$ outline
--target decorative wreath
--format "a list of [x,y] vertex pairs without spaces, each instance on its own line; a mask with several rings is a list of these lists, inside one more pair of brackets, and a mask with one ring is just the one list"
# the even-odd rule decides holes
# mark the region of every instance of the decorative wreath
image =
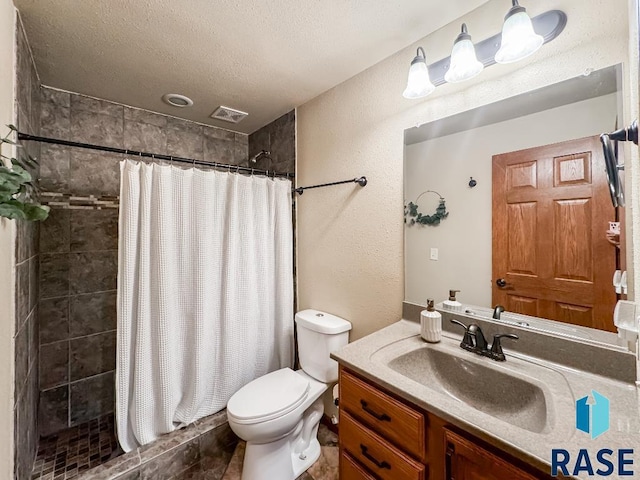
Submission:
[[[445,199],[438,192],[427,190],[419,195],[415,202],[416,203],[410,202],[404,208],[405,223],[409,223],[410,226],[416,224],[435,226],[439,225],[441,221],[447,217],[449,213],[446,210]],[[434,214],[430,215],[425,215],[418,211],[418,201],[422,195],[427,193],[432,193],[436,194],[440,197],[439,204]]]

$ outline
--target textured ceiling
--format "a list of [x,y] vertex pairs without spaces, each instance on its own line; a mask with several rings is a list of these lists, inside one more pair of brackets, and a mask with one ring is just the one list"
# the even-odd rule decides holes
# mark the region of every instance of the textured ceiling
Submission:
[[[60,0],[13,0],[21,14],[43,84],[246,133],[251,132],[486,2],[482,0],[405,0],[401,2],[381,0]],[[237,125],[210,119],[209,115],[221,104],[248,112],[249,116]],[[194,107],[180,109],[163,104],[160,97],[166,93],[181,93],[193,99]]]

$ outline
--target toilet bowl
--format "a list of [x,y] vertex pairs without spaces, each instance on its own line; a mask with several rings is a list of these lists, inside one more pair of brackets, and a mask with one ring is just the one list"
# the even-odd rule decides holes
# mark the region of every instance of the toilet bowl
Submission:
[[330,353],[348,342],[348,333],[351,327],[350,323],[338,317],[314,310],[305,310],[295,315],[298,329],[298,345],[301,370],[294,371],[289,368],[283,368],[258,378],[244,386],[232,396],[227,405],[227,414],[230,427],[239,437],[247,442],[241,480],[293,480],[310,467],[320,457],[320,447],[317,437],[317,430],[324,410],[322,395],[336,383],[338,378],[337,363],[329,358]]

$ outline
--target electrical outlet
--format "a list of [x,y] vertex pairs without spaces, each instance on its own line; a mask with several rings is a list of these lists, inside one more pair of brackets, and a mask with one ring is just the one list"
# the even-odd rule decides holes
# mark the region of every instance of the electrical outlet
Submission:
[[431,248],[430,251],[430,260],[437,261],[438,261],[439,257],[439,253],[438,248]]

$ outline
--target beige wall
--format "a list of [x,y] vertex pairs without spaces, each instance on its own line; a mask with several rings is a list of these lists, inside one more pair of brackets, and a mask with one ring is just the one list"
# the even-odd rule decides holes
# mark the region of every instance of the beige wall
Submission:
[[[492,0],[454,23],[434,33],[298,108],[298,153],[297,184],[303,185],[367,175],[368,187],[342,186],[308,191],[297,200],[299,308],[317,308],[345,317],[353,322],[352,340],[400,319],[404,295],[403,264],[403,137],[404,129],[574,77],[589,68],[597,69],[623,62],[628,65],[629,17],[623,14],[610,15],[605,12],[627,12],[630,0],[552,0],[545,2],[528,2],[528,9],[532,16],[550,8],[564,9],[569,19],[567,27],[560,37],[544,47],[532,57],[515,65],[495,65],[468,83],[440,86],[432,96],[416,101],[405,100],[401,95],[405,85],[408,67],[418,44],[425,48],[429,62],[447,56],[463,20],[477,41],[499,32],[506,8],[503,0]],[[628,121],[637,111],[637,102],[624,120]]]
[[[13,478],[13,392],[14,388],[13,375],[14,364],[13,347],[14,319],[14,261],[15,239],[15,222],[0,219],[0,381],[0,478]],[[15,33],[15,12],[11,0],[0,0],[0,70],[0,128],[4,136],[5,124],[14,123]],[[10,154],[5,149],[4,154]]]
[[[434,189],[444,196],[450,216],[437,227],[413,226],[405,229],[405,299],[411,303],[426,304],[426,298],[433,298],[438,302],[447,299],[449,288],[462,290],[457,299],[466,304],[491,307],[492,267],[492,156],[498,154],[595,135],[614,129],[617,115],[617,94],[610,94],[506,121],[430,140],[405,147],[405,201],[414,201],[426,189]],[[420,199],[421,213],[433,213],[438,204],[438,196],[427,194]],[[439,261],[430,261],[430,248],[439,248]],[[469,189],[468,182],[471,175],[479,182],[475,188]]]

